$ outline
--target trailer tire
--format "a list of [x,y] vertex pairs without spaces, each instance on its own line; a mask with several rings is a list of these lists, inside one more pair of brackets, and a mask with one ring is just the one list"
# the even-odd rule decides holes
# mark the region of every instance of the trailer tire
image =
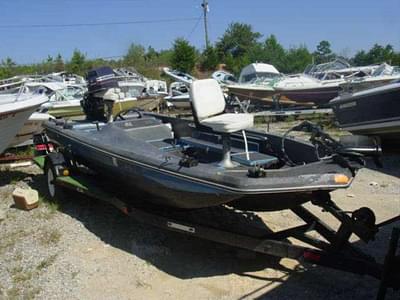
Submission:
[[45,168],[45,175],[46,179],[47,195],[50,200],[61,200],[63,193],[62,188],[56,185],[54,182],[57,177],[57,174],[56,169],[54,165],[51,161],[50,159],[46,161]]

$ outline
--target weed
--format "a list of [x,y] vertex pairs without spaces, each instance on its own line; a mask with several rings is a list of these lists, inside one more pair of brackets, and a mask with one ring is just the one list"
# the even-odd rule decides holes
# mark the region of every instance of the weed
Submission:
[[62,235],[57,229],[54,229],[50,231],[44,231],[43,230],[42,235],[39,240],[40,240],[41,244],[45,246],[48,246],[52,244],[56,244],[59,242]]
[[54,213],[58,211],[60,207],[58,202],[56,201],[51,201],[42,196],[40,196],[39,199],[39,203],[42,204],[47,207],[50,213]]
[[14,284],[21,284],[31,279],[33,275],[34,274],[30,271],[23,271],[21,267],[21,271],[17,272],[13,274],[12,275],[12,279]]
[[36,268],[36,270],[41,271],[48,268],[49,267],[53,264],[57,256],[56,254],[54,255],[52,255],[46,259],[39,263],[39,264]]

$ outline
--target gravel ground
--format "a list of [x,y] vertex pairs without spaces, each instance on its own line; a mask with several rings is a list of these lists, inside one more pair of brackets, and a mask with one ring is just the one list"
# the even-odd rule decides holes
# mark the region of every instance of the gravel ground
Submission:
[[[45,185],[41,170],[34,166],[25,168],[0,171],[0,220],[2,212],[4,220],[0,221],[0,299],[219,299],[374,299],[378,284],[376,280],[319,267],[304,265],[289,259],[278,260],[274,258],[238,251],[229,247],[180,235],[135,222],[110,206],[70,193],[62,202],[52,203],[42,197],[39,208],[27,212],[14,208],[11,193],[16,186],[30,186],[38,190],[41,195],[45,195]],[[333,199],[345,210],[353,210],[361,206],[371,207],[376,213],[378,222],[400,214],[400,155],[384,156],[384,169],[376,169],[373,165],[361,170],[351,188],[333,192]],[[367,245],[353,238],[354,243],[382,260],[384,255],[392,225],[381,230],[375,241]],[[293,225],[298,220],[288,211],[259,214],[272,230]],[[390,290],[386,299],[399,299],[399,295]],[[332,218],[324,218],[332,227],[337,225]],[[310,206],[314,213],[324,215],[319,210]]]

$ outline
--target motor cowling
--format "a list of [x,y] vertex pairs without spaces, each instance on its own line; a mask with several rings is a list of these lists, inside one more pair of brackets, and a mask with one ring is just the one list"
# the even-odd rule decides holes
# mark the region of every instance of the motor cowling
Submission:
[[[88,86],[88,90],[85,94],[82,101],[81,100],[81,105],[86,116],[87,120],[94,121],[99,121],[103,122],[107,121],[109,116],[110,111],[110,106],[108,102],[108,97],[104,96],[114,92],[108,92],[111,90],[118,88],[118,82],[113,71],[110,67],[101,67],[88,71],[86,78]],[[113,99],[116,97],[110,97]]]

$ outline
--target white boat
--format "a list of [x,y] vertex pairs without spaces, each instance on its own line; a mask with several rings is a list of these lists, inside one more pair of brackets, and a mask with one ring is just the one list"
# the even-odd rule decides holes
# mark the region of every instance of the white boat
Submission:
[[220,71],[215,71],[210,77],[216,80],[217,80],[220,85],[228,85],[235,84],[237,83],[237,79],[235,78],[233,74],[230,73],[223,70],[218,70]]
[[178,81],[176,82],[172,82],[170,85],[169,94],[166,98],[165,96],[164,99],[169,107],[172,107],[180,109],[188,109],[191,107],[190,104],[189,88],[185,83]]
[[319,106],[327,105],[329,101],[338,96],[340,88],[339,85],[346,82],[344,78],[331,79],[321,80],[306,74],[300,74],[302,75],[289,76],[275,83],[273,87],[276,94],[286,97],[295,103],[304,105],[309,104]]
[[265,103],[273,103],[272,97],[275,93],[273,83],[280,79],[282,75],[273,65],[262,63],[254,63],[243,68],[240,74],[239,80],[237,84],[233,84],[227,85],[230,94],[237,96],[241,100],[246,100],[261,101]]
[[176,70],[171,69],[167,67],[164,67],[163,70],[164,73],[176,81],[182,82],[189,86],[192,82],[196,80],[197,79],[189,74]]
[[392,66],[385,63],[383,63],[372,72],[370,76],[349,78],[346,82],[340,85],[340,87],[344,93],[349,92],[347,93],[352,93],[363,90],[381,86],[400,79],[400,67],[396,66]]
[[52,118],[52,116],[46,113],[34,112],[24,124],[21,129],[14,138],[9,147],[15,147],[27,145],[32,143],[32,139],[33,135],[41,133],[43,130],[42,124]]
[[68,84],[61,82],[27,82],[24,86],[24,90],[27,92],[35,92],[43,94],[47,96],[48,102],[44,103],[40,108],[40,112],[46,112],[50,114],[55,117],[59,117],[76,116],[83,114],[80,103],[86,90],[82,85],[76,85]]
[[167,84],[165,81],[159,80],[147,80],[145,81],[146,93],[150,96],[164,96],[168,95]]
[[0,80],[0,94],[9,94],[18,92],[21,86],[25,83],[26,79],[25,77],[21,76],[15,76],[13,77]]
[[45,95],[28,93],[19,93],[17,94],[6,94],[0,96],[0,153],[3,153],[6,148],[11,144],[14,138],[22,128],[24,124],[36,109],[42,104],[48,100]]

